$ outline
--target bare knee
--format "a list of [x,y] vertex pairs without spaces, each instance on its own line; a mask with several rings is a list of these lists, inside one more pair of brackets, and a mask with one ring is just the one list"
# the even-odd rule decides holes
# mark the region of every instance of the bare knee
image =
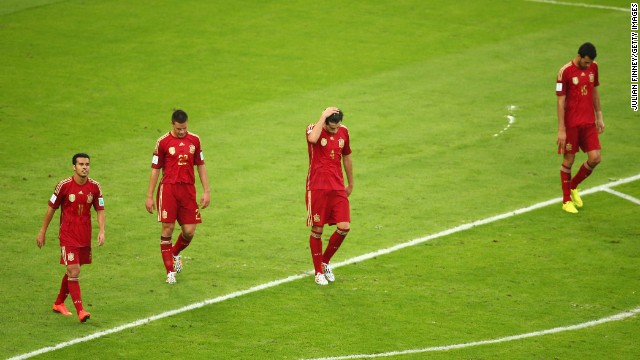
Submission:
[[68,265],[67,268],[67,276],[70,278],[78,278],[80,274],[80,266],[78,265]]

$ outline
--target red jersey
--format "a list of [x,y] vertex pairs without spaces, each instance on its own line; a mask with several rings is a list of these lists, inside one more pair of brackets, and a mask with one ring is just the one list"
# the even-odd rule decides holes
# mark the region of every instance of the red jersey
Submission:
[[[345,188],[342,167],[342,156],[351,154],[348,129],[342,124],[334,135],[323,129],[318,140],[315,144],[308,141],[309,165],[307,180],[306,190],[344,190]],[[308,135],[316,124],[311,124],[307,127],[306,134]]]
[[194,165],[204,165],[204,156],[201,149],[200,138],[196,134],[188,133],[182,138],[178,138],[174,136],[169,132],[158,139],[153,155],[152,162],[152,168],[157,169],[163,169],[163,176],[161,182],[163,184],[169,183],[170,184],[180,183],[195,184]]
[[82,185],[77,184],[71,176],[59,182],[56,187],[52,196],[49,201],[49,206],[57,210],[61,205],[60,226],[59,237],[61,246],[80,247],[84,247],[91,246],[92,231],[90,210],[92,206],[97,211],[104,210],[104,202],[100,184],[94,180],[90,178]]
[[587,69],[582,70],[571,61],[563,66],[558,73],[556,88],[557,96],[566,95],[565,102],[565,115],[564,119],[566,127],[573,127],[583,125],[591,125],[595,123],[594,96],[594,87],[599,86],[598,71],[598,66],[596,62],[592,62]]

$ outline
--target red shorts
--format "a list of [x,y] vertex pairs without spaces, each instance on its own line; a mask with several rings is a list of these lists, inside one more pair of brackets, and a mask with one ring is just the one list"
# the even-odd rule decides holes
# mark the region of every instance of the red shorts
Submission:
[[91,247],[81,247],[61,246],[61,255],[60,264],[67,265],[77,264],[82,265],[87,264],[91,264],[92,260]]
[[201,217],[196,199],[196,192],[194,184],[175,183],[177,184],[161,184],[157,193],[158,219],[159,222],[173,223],[177,220],[180,225],[187,224],[196,224],[202,222]]
[[333,225],[342,222],[350,222],[350,210],[349,201],[345,190],[311,190],[307,192],[306,200],[307,210],[307,226],[322,226],[326,224]]
[[[566,131],[566,140],[564,153],[573,154],[577,153],[581,148],[583,152],[588,152],[594,150],[600,150],[601,146],[599,142],[598,130],[595,124],[589,125],[567,128]],[[559,153],[563,153],[560,150],[559,148]]]

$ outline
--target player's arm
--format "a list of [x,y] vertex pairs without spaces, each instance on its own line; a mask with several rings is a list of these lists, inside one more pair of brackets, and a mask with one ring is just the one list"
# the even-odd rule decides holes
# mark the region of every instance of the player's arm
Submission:
[[329,107],[323,111],[321,116],[313,128],[307,135],[307,140],[311,143],[315,144],[319,140],[324,125],[327,118],[333,114],[339,112],[339,109],[335,107]]
[[97,210],[97,219],[99,227],[98,239],[98,245],[101,246],[104,244],[105,240],[105,227],[106,223],[105,212],[104,210]]
[[149,213],[153,213],[156,207],[154,198],[153,194],[157,184],[159,176],[161,169],[152,168],[148,187],[148,191],[146,199],[146,208]]
[[203,194],[200,203],[200,207],[203,209],[209,206],[210,202],[210,189],[207,171],[204,163],[196,166],[203,189]]
[[49,205],[46,213],[47,214],[45,214],[42,226],[37,236],[37,245],[40,249],[45,243],[46,239],[46,232],[56,210],[50,206]]
[[344,168],[347,179],[347,184],[348,184],[346,188],[347,196],[349,196],[353,190],[354,182],[353,176],[353,172],[352,159],[351,154],[347,155],[343,155],[342,158]]
[[565,105],[566,95],[557,95],[557,110],[558,124],[557,143],[560,150],[563,154],[564,151],[566,140],[565,112]]
[[594,110],[596,114],[596,126],[600,134],[604,132],[605,126],[603,121],[603,117],[601,108],[599,92],[598,93],[598,88],[594,86],[593,91],[593,96]]

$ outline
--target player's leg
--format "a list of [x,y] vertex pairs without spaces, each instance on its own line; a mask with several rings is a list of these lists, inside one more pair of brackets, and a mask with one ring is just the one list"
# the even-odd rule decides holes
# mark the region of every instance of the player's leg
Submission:
[[323,272],[328,281],[336,281],[330,263],[331,259],[341,246],[350,229],[350,207],[348,198],[345,191],[334,192],[330,202],[332,211],[329,221],[329,224],[336,223],[336,229],[329,239],[329,242],[323,254]]
[[181,233],[180,233],[176,242],[172,249],[173,268],[175,272],[180,273],[182,270],[181,251],[188,247],[195,234],[196,224],[184,224],[181,228]]
[[562,151],[563,155],[563,159],[560,171],[561,182],[563,198],[562,203],[562,209],[567,212],[572,213],[576,213],[578,212],[571,198],[571,193],[570,189],[572,168],[575,158],[575,154],[578,149],[578,133],[576,128],[567,128],[566,133],[566,142],[565,147]]
[[582,207],[583,203],[578,191],[578,186],[590,175],[601,160],[600,146],[597,128],[594,126],[591,126],[584,128],[580,131],[579,138],[580,147],[587,152],[588,158],[586,162],[581,165],[577,173],[571,180],[570,188],[573,201],[578,207]]
[[182,184],[176,187],[175,195],[178,206],[177,215],[177,220],[181,227],[181,231],[175,244],[172,249],[174,271],[178,273],[182,271],[182,262],[180,253],[189,246],[195,234],[196,225],[202,222],[201,216],[196,199],[196,193],[195,186],[191,184]]
[[173,267],[172,246],[172,235],[174,230],[175,224],[173,223],[162,222],[161,237],[160,241],[161,255],[166,272],[167,276],[166,282],[170,284],[175,284],[175,275]]
[[316,190],[311,191],[307,191],[306,201],[307,207],[307,225],[311,227],[311,233],[309,239],[310,250],[314,267],[315,281],[317,285],[327,285],[328,281],[324,275],[322,267],[322,256],[323,250],[322,235],[325,222],[326,198],[324,195],[324,191]]
[[80,321],[83,322],[87,321],[90,317],[90,313],[86,312],[83,306],[80,284],[79,278],[81,269],[81,264],[91,263],[91,252],[90,248],[67,248],[65,262],[67,269],[66,274],[68,278],[67,282],[68,286],[69,294],[72,300]]
[[66,316],[71,316],[72,314],[66,307],[65,303],[64,303],[69,293],[68,284],[68,276],[66,271],[62,279],[60,288],[59,293],[52,307],[53,311],[54,311]]

